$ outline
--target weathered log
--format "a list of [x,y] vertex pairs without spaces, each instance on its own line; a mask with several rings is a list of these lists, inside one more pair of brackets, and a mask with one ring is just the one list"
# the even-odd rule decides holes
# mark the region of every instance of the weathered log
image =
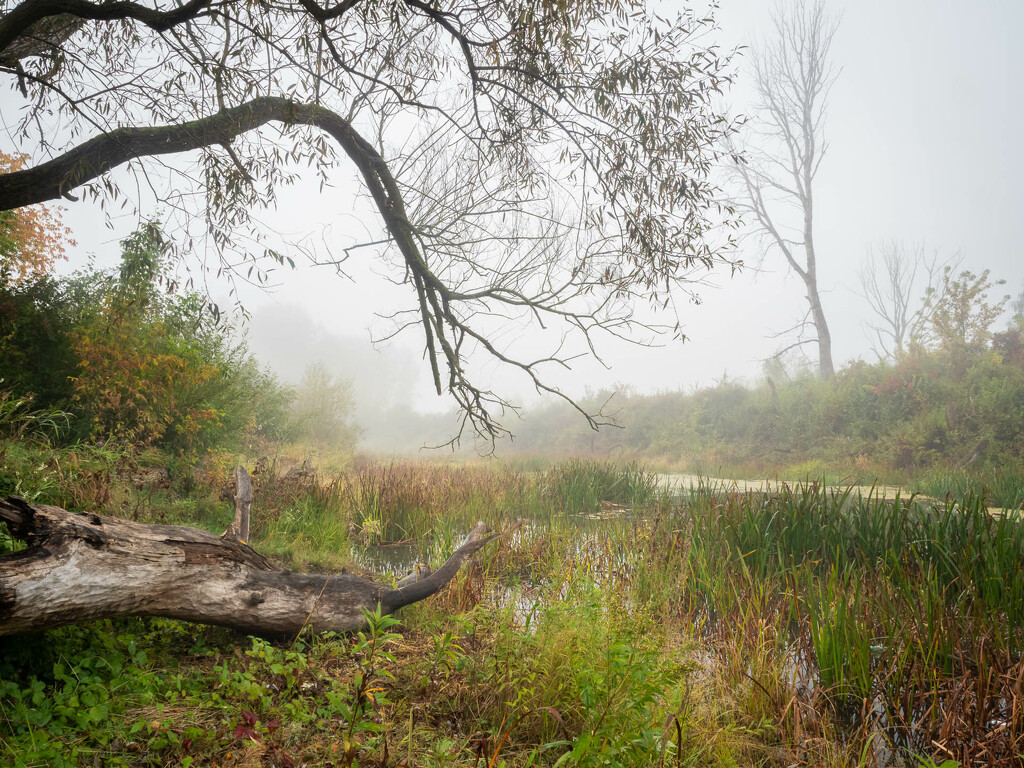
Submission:
[[221,625],[264,636],[294,636],[307,626],[315,632],[356,630],[365,625],[364,609],[389,613],[440,591],[470,557],[501,534],[487,536],[488,527],[480,522],[446,563],[425,578],[397,588],[348,574],[332,575],[303,574],[279,570],[245,543],[186,526],[148,525],[100,515],[72,513],[58,507],[29,504],[13,497],[0,501],[0,518],[16,538],[26,541],[26,549],[0,557],[0,635],[13,635],[96,619],[135,615],[150,615]]

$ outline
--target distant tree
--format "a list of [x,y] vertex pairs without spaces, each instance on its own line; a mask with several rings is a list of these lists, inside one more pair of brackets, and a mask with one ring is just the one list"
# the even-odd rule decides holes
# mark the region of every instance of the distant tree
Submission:
[[1011,320],[1012,325],[1019,329],[1024,329],[1024,289],[1011,301],[1011,310],[1013,314]]
[[940,260],[938,251],[927,257],[923,244],[910,250],[902,243],[891,241],[880,246],[877,252],[870,250],[860,270],[861,295],[865,300],[872,316],[867,325],[873,350],[880,361],[894,359],[903,354],[908,345],[921,339],[929,326],[930,314],[938,304],[942,303],[942,293],[949,284],[942,278],[945,266],[955,270],[961,260],[959,255]]
[[991,289],[1005,284],[1004,280],[990,281],[987,268],[979,276],[968,270],[955,274],[952,267],[946,266],[943,270],[941,287],[926,296],[924,304],[928,320],[925,342],[950,355],[956,363],[961,364],[973,354],[985,349],[992,337],[992,329],[995,322],[1004,312],[1010,298],[1008,294],[991,304],[987,295]]
[[1021,291],[1010,303],[1011,317],[1006,330],[993,334],[992,343],[993,349],[997,352],[1004,363],[1019,366],[1024,366],[1024,291]]
[[[470,425],[492,439],[507,401],[478,379],[486,358],[517,371],[539,390],[565,397],[546,377],[605,334],[647,340],[650,329],[633,314],[638,301],[663,306],[674,288],[691,284],[693,268],[721,262],[726,238],[709,238],[709,230],[731,217],[709,175],[732,128],[715,101],[729,82],[728,61],[708,42],[715,20],[687,9],[673,19],[660,18],[641,0],[398,0],[388,3],[304,0],[71,1],[13,0],[0,18],[0,75],[25,98],[15,130],[39,162],[0,176],[0,210],[81,194],[106,202],[137,203],[131,176],[107,172],[125,165],[177,215],[173,235],[192,254],[202,237],[218,268],[265,280],[267,269],[290,261],[297,248],[260,223],[281,189],[307,171],[326,189],[334,184],[341,161],[358,176],[379,217],[364,243],[335,243],[332,252],[315,256],[340,268],[355,248],[371,248],[408,292],[407,308],[394,317],[396,331],[419,328],[437,393],[450,392]],[[563,326],[549,350],[536,354],[507,331],[509,323]]]
[[292,407],[292,434],[297,439],[315,442],[322,446],[346,450],[354,449],[360,436],[360,430],[352,421],[354,406],[351,382],[331,375],[321,361],[308,365],[295,392]]
[[[819,376],[829,379],[834,373],[831,336],[821,299],[818,274],[818,256],[814,234],[814,183],[827,149],[824,126],[829,92],[837,74],[830,61],[831,44],[839,22],[827,14],[820,0],[811,5],[799,0],[787,7],[779,6],[774,13],[774,35],[753,56],[755,81],[759,97],[754,116],[747,122],[745,154],[736,165],[743,192],[738,208],[752,217],[752,222],[767,244],[768,251],[777,250],[803,282],[809,310],[796,329],[800,336],[793,346],[817,344]],[[814,339],[802,338],[803,329],[809,325],[814,328]],[[795,208],[799,215],[792,221],[789,212]]]
[[764,359],[761,364],[762,368],[762,374],[768,379],[780,382],[791,382],[803,378],[813,378],[815,374],[813,366],[807,358],[798,348],[791,347]]

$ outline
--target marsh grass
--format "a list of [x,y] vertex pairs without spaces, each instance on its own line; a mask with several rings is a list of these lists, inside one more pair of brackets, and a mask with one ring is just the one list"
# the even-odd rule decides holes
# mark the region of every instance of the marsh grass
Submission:
[[[116,722],[79,728],[68,713],[49,713],[62,726],[0,718],[1,755],[27,754],[33,739],[52,751],[72,743],[112,765],[134,764],[124,743],[145,744],[153,765],[179,764],[186,737],[196,764],[234,765],[225,754],[240,755],[237,727],[257,729],[264,762],[287,754],[294,763],[441,766],[735,765],[882,766],[954,759],[963,765],[1010,765],[1024,752],[1024,527],[1016,516],[990,514],[980,495],[886,499],[830,489],[820,482],[749,494],[708,481],[682,494],[670,495],[641,467],[577,461],[546,468],[518,469],[495,463],[451,465],[421,463],[355,464],[335,479],[293,482],[275,476],[259,480],[254,546],[299,567],[340,568],[354,552],[370,564],[381,545],[400,541],[421,559],[435,563],[445,559],[479,518],[499,529],[525,517],[526,524],[464,568],[440,595],[402,611],[401,637],[390,638],[361,711],[370,725],[346,748],[337,712],[350,718],[359,662],[349,638],[308,638],[286,646],[262,644],[240,653],[229,635],[205,641],[189,626],[158,622],[146,631],[68,629],[96,647],[146,649],[163,667],[182,669],[174,696],[132,676],[100,674],[108,688],[146,692],[146,720],[121,702],[109,705],[141,728],[129,737]],[[55,690],[52,675],[17,671],[5,690],[4,712]],[[79,651],[67,652],[62,675],[90,674]],[[154,706],[178,713],[172,718],[150,717]]]
[[514,550],[490,556],[484,563],[491,574],[524,573],[523,559],[531,562],[528,583],[545,591],[536,601],[574,601],[572,585],[583,579],[598,585],[620,614],[652,616],[659,626],[714,648],[714,673],[727,679],[740,712],[733,715],[776,747],[809,762],[840,754],[856,763],[929,755],[939,762],[951,755],[963,763],[1015,760],[1022,750],[1022,654],[1024,643],[1024,527],[1012,516],[990,514],[982,499],[971,494],[937,504],[911,499],[888,500],[831,489],[819,482],[770,493],[743,494],[706,483],[672,505],[656,500],[642,516],[624,516],[592,529],[581,529],[572,516],[554,517],[527,532]]
[[638,463],[620,464],[590,460],[572,460],[555,466],[544,475],[544,497],[557,510],[573,513],[594,513],[601,510],[603,504],[645,508],[658,493],[658,477]]
[[998,470],[991,470],[980,473],[969,473],[962,470],[939,470],[928,472],[908,483],[909,490],[939,499],[962,499],[971,494],[983,500],[988,506],[1019,512],[1024,506],[1024,472],[1015,468],[1003,468]]
[[351,563],[347,518],[337,505],[325,502],[323,498],[307,497],[297,500],[263,526],[256,539],[261,552],[285,561],[291,566],[302,570],[321,571],[339,570]]
[[687,501],[693,528],[686,557],[693,580],[687,613],[713,619],[710,636],[724,635],[723,654],[751,654],[736,630],[753,623],[774,625],[775,648],[805,659],[806,667],[793,669],[792,702],[819,700],[866,733],[877,728],[891,746],[929,753],[937,742],[965,764],[997,747],[1002,760],[1014,759],[1022,744],[1021,693],[1016,682],[1020,677],[1024,599],[1019,563],[1024,555],[1024,528],[1011,516],[991,516],[979,498],[972,495],[938,505],[855,497],[818,486],[788,488],[777,494],[723,495],[705,487]]

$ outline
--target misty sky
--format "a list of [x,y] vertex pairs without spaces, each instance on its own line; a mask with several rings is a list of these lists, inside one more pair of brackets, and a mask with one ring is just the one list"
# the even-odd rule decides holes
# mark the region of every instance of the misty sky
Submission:
[[[1013,37],[1024,25],[1024,1],[982,0],[968,3],[945,0],[831,0],[826,5],[843,18],[833,46],[833,62],[842,69],[831,95],[827,131],[830,147],[815,189],[820,281],[837,367],[858,356],[871,360],[857,273],[868,247],[893,239],[963,255],[964,266],[1008,281],[1001,292],[1017,295],[1024,286],[1024,268],[1019,251],[1024,235],[1024,157],[1020,142],[1024,56]],[[354,377],[359,397],[389,400],[406,397],[420,410],[445,410],[452,402],[434,396],[420,338],[412,333],[374,353],[369,338],[387,328],[372,315],[409,299],[405,289],[385,282],[377,265],[354,259],[348,266],[352,279],[339,278],[327,269],[300,264],[294,273],[278,270],[273,293],[245,290],[242,297],[253,316],[250,338],[254,350],[289,380],[297,380],[305,363],[321,358],[332,370]],[[698,307],[681,298],[678,308],[689,342],[652,349],[605,345],[606,368],[585,360],[557,379],[570,393],[622,384],[640,391],[687,389],[712,382],[726,373],[732,378],[757,376],[762,360],[785,342],[769,336],[791,325],[806,311],[801,281],[771,259],[730,279],[728,274],[712,275]],[[364,203],[353,203],[351,171],[342,165],[335,189],[321,195],[316,186],[299,186],[282,195],[275,222],[282,230],[323,242],[363,237],[370,212]],[[91,251],[102,265],[116,260],[117,243],[136,223],[125,217],[111,232],[91,204],[69,205],[66,219],[78,242],[68,269],[82,266]],[[718,41],[722,49],[751,44],[770,32],[769,14],[773,4],[759,0],[721,0]],[[745,113],[751,106],[747,61],[737,60],[737,85],[727,99],[732,113]],[[508,379],[503,393],[521,401],[534,397],[524,381]],[[749,266],[762,259],[757,240],[748,240],[740,255]],[[1,98],[6,111],[19,97],[9,93]]]

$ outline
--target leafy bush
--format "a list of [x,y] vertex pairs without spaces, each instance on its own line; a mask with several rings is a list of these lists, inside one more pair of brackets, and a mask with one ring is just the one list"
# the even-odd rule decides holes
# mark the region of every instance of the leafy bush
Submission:
[[113,441],[134,446],[159,448],[188,466],[213,446],[230,449],[253,446],[282,435],[292,393],[259,367],[234,328],[212,311],[197,293],[181,292],[168,271],[169,249],[158,224],[152,221],[122,241],[122,260],[118,269],[105,271],[90,267],[62,280],[43,276],[17,282],[0,281],[0,362],[13,398],[34,400],[36,407],[71,411],[71,429],[63,436],[68,440]]
[[[698,467],[700,471],[715,473],[721,464],[747,466],[747,472],[795,467],[790,479],[847,472],[855,466],[863,481],[930,468],[965,466],[975,472],[1024,462],[1024,356],[1003,355],[991,346],[970,344],[957,347],[955,366],[945,348],[920,349],[894,362],[852,363],[825,382],[808,375],[784,382],[768,379],[750,388],[730,382],[689,394],[681,392],[647,396],[627,395],[619,400],[618,418],[624,428],[593,433],[556,404],[528,415],[513,447],[526,454],[612,456],[619,460],[635,457]],[[607,399],[607,393],[583,404],[594,408]]]

